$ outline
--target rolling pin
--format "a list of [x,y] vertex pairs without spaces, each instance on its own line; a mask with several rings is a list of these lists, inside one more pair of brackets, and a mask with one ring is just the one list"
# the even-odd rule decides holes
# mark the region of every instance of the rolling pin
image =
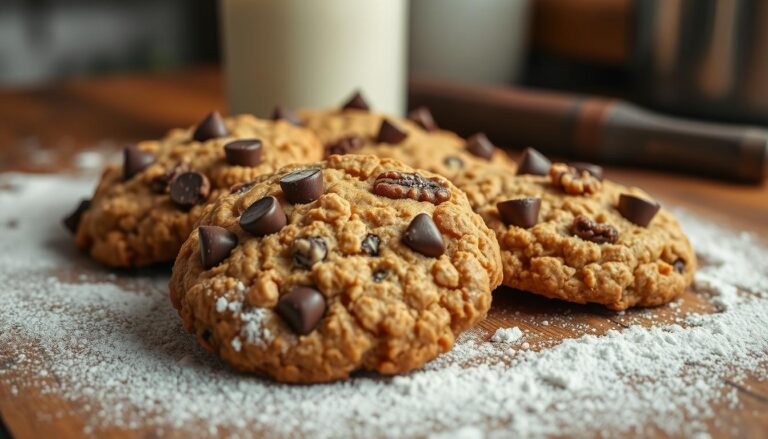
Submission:
[[737,126],[695,121],[661,115],[620,100],[589,96],[582,96],[512,87],[470,85],[412,78],[409,85],[409,104],[412,109],[423,105],[429,108],[440,125],[465,136],[482,131],[496,144],[519,148],[531,146],[546,154],[606,164],[641,166],[701,175],[747,183],[760,183],[768,172],[768,130],[759,127]]

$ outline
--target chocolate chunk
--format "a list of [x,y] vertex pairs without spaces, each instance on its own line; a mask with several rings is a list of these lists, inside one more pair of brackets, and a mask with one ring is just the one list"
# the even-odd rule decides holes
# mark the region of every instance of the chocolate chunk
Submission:
[[590,163],[584,162],[572,162],[568,165],[580,172],[585,171],[592,175],[595,178],[602,181],[603,177],[603,169],[601,166]]
[[242,139],[227,143],[224,147],[226,160],[230,165],[250,167],[256,166],[261,163],[262,149],[262,142],[257,139]]
[[415,251],[430,257],[438,257],[444,253],[445,249],[445,243],[440,232],[431,217],[425,213],[421,213],[414,218],[409,225],[402,238],[403,243]]
[[375,283],[379,283],[386,279],[388,277],[389,273],[388,271],[384,270],[378,270],[374,272],[373,271],[372,278]]
[[535,149],[531,148],[526,148],[518,162],[518,166],[517,175],[523,175],[527,174],[534,175],[541,175],[543,176],[548,174],[551,166],[551,161]]
[[363,240],[361,244],[361,248],[363,252],[370,256],[379,256],[379,252],[380,238],[376,235],[372,234],[368,234]]
[[276,312],[288,325],[296,333],[302,335],[308,334],[316,328],[322,318],[325,311],[326,305],[325,297],[320,292],[313,288],[305,286],[294,286],[289,292],[280,298],[276,307]]
[[445,181],[437,177],[433,177],[428,179],[417,173],[408,173],[396,171],[388,171],[379,175],[374,182],[373,189],[374,194],[394,199],[410,198],[417,201],[426,201],[437,205],[451,198],[451,192]]
[[522,198],[520,199],[513,199],[498,203],[497,208],[502,219],[505,224],[523,228],[530,228],[537,224],[541,205],[541,198]]
[[407,138],[408,134],[403,130],[386,119],[382,121],[376,140],[378,143],[399,144]]
[[685,272],[686,262],[682,259],[678,259],[674,262],[673,266],[676,271],[681,274]]
[[660,209],[660,205],[658,203],[641,198],[637,196],[626,194],[621,194],[618,201],[617,209],[624,218],[637,225],[643,227],[647,227]]
[[492,158],[495,148],[493,145],[484,133],[477,133],[467,139],[466,148],[471,154],[482,158],[488,160]]
[[574,220],[571,228],[571,232],[582,239],[599,244],[606,243],[615,243],[617,240],[619,235],[617,230],[613,226],[606,224],[596,223],[584,215],[578,215]]
[[350,135],[339,139],[334,142],[327,144],[325,148],[326,157],[334,154],[343,155],[347,154],[361,148],[364,144],[364,140],[360,136]]
[[323,175],[322,170],[315,168],[311,168],[293,172],[282,177],[279,182],[286,199],[293,204],[305,204],[317,200],[322,195],[324,190]]
[[361,91],[356,91],[350,98],[342,107],[343,110],[353,109],[369,111],[369,106],[363,97]]
[[154,154],[140,150],[137,146],[133,145],[128,147],[123,150],[124,161],[123,166],[123,180],[126,181],[142,171],[152,164],[155,160]]
[[76,233],[81,220],[82,216],[90,207],[91,203],[91,199],[82,199],[74,211],[72,212],[62,220],[64,225],[72,234]]
[[248,181],[250,182],[246,182],[238,183],[230,187],[230,194],[241,193],[245,192],[252,188],[255,184],[255,182],[253,181]]
[[278,200],[273,196],[267,196],[255,202],[244,211],[240,218],[239,223],[242,229],[256,236],[263,236],[278,232],[287,224],[287,218]]
[[164,173],[153,178],[151,182],[151,188],[155,193],[162,194],[168,192],[169,186],[171,181],[178,176],[184,173],[191,171],[191,167],[185,162],[181,162],[169,169]]
[[303,124],[300,118],[293,112],[279,105],[275,107],[272,116],[272,120],[276,121],[279,120],[284,120],[296,126],[302,126]]
[[210,183],[207,177],[202,173],[191,171],[176,176],[170,183],[169,189],[171,201],[179,207],[184,209],[188,209],[205,201],[208,197],[210,190]]
[[464,162],[460,157],[456,156],[449,156],[445,158],[443,162],[446,166],[447,167],[451,169],[459,170],[464,168]]
[[591,194],[597,193],[602,187],[600,180],[596,178],[587,171],[580,171],[563,163],[555,163],[550,168],[549,174],[552,184],[567,193],[572,195]]
[[238,239],[235,234],[222,227],[216,226],[200,226],[198,230],[199,246],[201,257],[201,264],[206,270],[214,267],[218,265],[229,256],[231,252],[238,244]]
[[408,115],[408,119],[421,127],[427,131],[433,131],[438,129],[430,110],[426,107],[422,106],[415,109],[411,111]]
[[202,337],[203,341],[208,342],[210,339],[212,334],[210,330],[210,329],[207,328],[203,330],[201,334],[201,339]]
[[228,136],[229,132],[220,114],[216,111],[215,111],[208,114],[197,126],[193,133],[193,140],[200,142],[204,142],[211,139]]
[[293,261],[296,266],[309,269],[316,263],[320,262],[326,259],[327,255],[327,246],[325,240],[320,237],[309,237],[307,238],[299,238],[293,242]]

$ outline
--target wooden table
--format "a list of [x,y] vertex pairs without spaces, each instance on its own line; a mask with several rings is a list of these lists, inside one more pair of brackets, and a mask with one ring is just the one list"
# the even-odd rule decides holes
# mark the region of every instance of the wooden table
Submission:
[[[212,109],[224,110],[226,106],[220,72],[212,67],[176,74],[126,76],[94,80],[69,82],[39,89],[0,91],[0,172],[9,171],[52,172],[70,168],[76,152],[85,149],[113,148],[137,140],[158,137],[172,127],[191,125]],[[756,233],[765,240],[768,235],[768,185],[744,186],[703,179],[630,169],[608,168],[607,177],[623,183],[642,187],[668,204],[679,206],[722,223]],[[491,315],[481,326],[491,331],[499,327],[517,326],[533,335],[532,346],[538,349],[581,334],[559,328],[555,325],[544,327],[538,323],[544,319],[554,319],[566,309],[576,322],[582,322],[602,333],[611,329],[622,329],[629,323],[644,323],[643,318],[630,312],[623,316],[609,313],[598,307],[575,306],[527,295],[496,295]],[[49,422],[36,422],[35,413],[42,409],[66,409],[68,402],[54,394],[42,395],[12,396],[10,390],[0,386],[0,412],[10,434],[18,438],[55,437],[81,437],[83,420],[71,415]],[[743,407],[737,411],[723,405],[717,409],[721,424],[710,427],[713,436],[736,432],[744,437],[765,437],[768,426],[768,383],[749,378],[744,384],[738,384],[726,381],[726,385],[737,387]],[[683,297],[681,309],[707,312],[709,305],[691,291]],[[146,437],[146,431],[112,431],[114,437]],[[656,310],[657,321],[664,321],[665,309]],[[521,311],[518,316],[511,309]]]

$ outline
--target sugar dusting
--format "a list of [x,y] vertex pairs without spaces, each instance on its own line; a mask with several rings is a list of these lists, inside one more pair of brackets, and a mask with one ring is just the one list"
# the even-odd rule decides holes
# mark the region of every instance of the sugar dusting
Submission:
[[[227,433],[235,437],[280,436],[336,437],[344,436],[465,438],[601,434],[607,431],[651,435],[658,431],[691,437],[703,432],[714,414],[713,403],[737,407],[742,404],[735,386],[747,375],[768,378],[768,250],[749,234],[732,232],[686,213],[678,213],[704,264],[696,278],[698,294],[709,298],[719,313],[681,316],[673,324],[633,325],[624,330],[591,335],[595,328],[572,326],[581,335],[542,350],[527,349],[532,332],[526,329],[523,342],[492,343],[491,335],[477,329],[461,337],[454,349],[417,372],[389,379],[365,373],[346,382],[312,386],[286,386],[234,372],[198,347],[184,331],[167,298],[167,274],[161,270],[112,274],[75,252],[56,218],[91,190],[93,181],[69,177],[0,175],[0,380],[14,398],[29,392],[54,393],[76,402],[76,414],[85,419],[84,433],[95,434],[108,427],[135,428],[150,426],[159,435],[173,427],[196,435]],[[262,316],[254,315],[241,338],[264,337],[259,323]],[[568,327],[568,316],[548,316],[547,325]],[[512,341],[518,334],[510,329],[501,335]],[[216,303],[223,312],[237,302]],[[49,419],[73,413],[46,413]]]

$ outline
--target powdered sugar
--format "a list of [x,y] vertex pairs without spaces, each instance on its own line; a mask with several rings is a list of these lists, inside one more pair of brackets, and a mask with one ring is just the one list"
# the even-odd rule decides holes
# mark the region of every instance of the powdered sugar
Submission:
[[[21,398],[32,388],[71,400],[74,413],[48,413],[52,417],[76,415],[85,420],[87,433],[114,426],[130,429],[150,427],[158,436],[172,428],[198,435],[224,433],[237,437],[280,436],[334,437],[347,436],[382,437],[427,436],[446,438],[619,434],[652,435],[656,432],[693,436],[713,426],[729,429],[727,419],[713,420],[713,403],[738,409],[742,403],[736,386],[747,374],[765,378],[768,340],[768,250],[747,234],[731,232],[683,212],[678,213],[704,263],[697,276],[697,292],[710,297],[721,313],[679,316],[674,324],[633,325],[621,331],[595,331],[594,327],[573,326],[576,337],[553,346],[536,349],[536,330],[525,327],[524,343],[490,343],[490,334],[479,328],[461,336],[454,349],[417,372],[389,379],[365,373],[346,382],[311,386],[282,385],[232,371],[196,345],[194,337],[185,333],[167,298],[167,273],[161,269],[115,276],[77,253],[55,217],[73,207],[77,198],[89,194],[93,181],[68,177],[0,176],[0,197],[0,383],[11,397]],[[248,323],[239,343],[269,339],[260,323],[270,314],[247,311],[240,315]],[[217,312],[239,312],[236,290],[217,306]],[[568,317],[548,315],[541,331],[568,324]],[[641,310],[619,318],[647,315]],[[672,304],[665,309],[674,314],[679,307]],[[16,227],[2,226],[15,219]]]
[[495,343],[514,343],[521,339],[523,335],[522,331],[516,326],[509,328],[498,328],[494,334],[491,338],[491,341]]

